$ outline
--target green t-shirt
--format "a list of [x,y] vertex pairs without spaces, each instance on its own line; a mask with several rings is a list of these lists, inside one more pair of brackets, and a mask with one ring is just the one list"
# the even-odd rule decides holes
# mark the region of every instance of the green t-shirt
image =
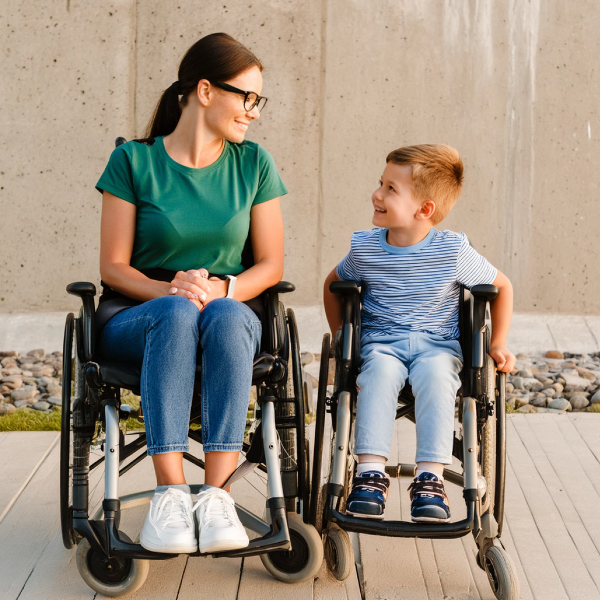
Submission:
[[287,190],[280,177],[270,154],[254,142],[246,141],[239,144],[226,141],[221,155],[216,162],[204,168],[192,168],[180,164],[167,155],[162,137],[157,137],[152,145],[131,141],[116,148],[112,153],[107,166],[96,186],[99,191],[106,191],[136,206],[136,227],[131,266],[138,269],[161,268],[175,271],[203,268],[214,274],[238,274],[244,270],[241,261],[242,251],[249,233],[250,211],[253,206],[286,194]]

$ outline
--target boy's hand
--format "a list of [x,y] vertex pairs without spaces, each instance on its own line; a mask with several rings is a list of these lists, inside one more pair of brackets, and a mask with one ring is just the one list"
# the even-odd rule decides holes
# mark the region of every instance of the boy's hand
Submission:
[[516,357],[504,346],[492,346],[489,353],[496,363],[498,371],[510,373],[514,368],[516,361]]

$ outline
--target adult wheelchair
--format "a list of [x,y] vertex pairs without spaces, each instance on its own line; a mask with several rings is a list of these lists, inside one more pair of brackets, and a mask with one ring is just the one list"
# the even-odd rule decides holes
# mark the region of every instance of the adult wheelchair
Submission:
[[[117,596],[138,590],[148,576],[149,560],[170,559],[177,555],[149,552],[119,531],[121,511],[150,502],[154,489],[118,497],[119,478],[145,458],[146,435],[143,431],[128,443],[119,423],[133,417],[144,419],[140,412],[121,402],[122,388],[140,394],[140,365],[114,363],[98,357],[95,340],[95,285],[78,281],[67,286],[68,293],[81,297],[82,305],[77,318],[72,312],[67,316],[64,335],[60,469],[60,512],[63,543],[68,550],[77,544],[77,566],[85,582],[94,590],[108,596]],[[261,518],[236,503],[237,512],[244,526],[259,535],[244,549],[215,553],[219,558],[258,555],[269,572],[280,581],[294,582],[313,577],[322,564],[323,548],[320,536],[308,520],[310,486],[308,446],[305,433],[305,402],[297,328],[293,311],[284,309],[278,294],[294,291],[293,284],[281,282],[262,294],[264,311],[262,349],[254,362],[253,383],[257,390],[255,413],[244,442],[244,460],[223,487],[227,487],[256,468],[267,474],[266,518]],[[105,470],[104,498],[101,506],[93,515],[89,514],[90,473],[102,465]],[[189,438],[202,443],[200,398],[197,384],[191,408]],[[188,452],[183,458],[204,469],[204,461]],[[91,463],[91,447],[102,447],[103,455]],[[198,493],[201,485],[190,485],[192,493]],[[196,384],[201,375],[197,366]]]
[[[356,379],[360,362],[360,320],[361,298],[359,288],[353,281],[335,281],[330,284],[330,291],[341,296],[343,311],[343,326],[332,345],[329,333],[323,337],[318,394],[312,479],[312,490],[309,520],[325,537],[325,558],[330,571],[340,580],[347,578],[354,566],[352,546],[347,532],[399,537],[456,538],[472,533],[478,549],[477,564],[485,570],[494,593],[499,600],[517,600],[519,589],[515,568],[501,541],[504,509],[506,439],[505,426],[505,373],[497,372],[494,361],[488,354],[491,334],[489,306],[499,291],[494,285],[478,285],[471,289],[461,288],[459,315],[460,340],[464,361],[461,377],[462,386],[457,395],[458,420],[454,435],[453,454],[462,464],[462,474],[447,468],[444,472],[445,481],[462,487],[466,508],[466,519],[446,523],[418,523],[399,521],[376,521],[346,514],[345,507],[354,472],[353,435],[357,396]],[[396,418],[406,417],[414,422],[414,398],[408,382],[399,395]],[[326,413],[331,414],[330,461],[326,466],[324,483],[321,475]],[[386,472],[392,477],[407,475],[415,477],[416,464],[386,465]],[[332,396],[327,398],[327,388],[330,354],[336,363]]]

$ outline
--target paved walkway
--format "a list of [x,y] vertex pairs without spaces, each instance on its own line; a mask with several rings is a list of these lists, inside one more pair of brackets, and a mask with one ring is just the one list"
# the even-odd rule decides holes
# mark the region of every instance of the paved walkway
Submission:
[[[506,520],[503,540],[518,569],[522,599],[559,600],[600,600],[600,520],[596,514],[600,505],[600,416],[581,414],[510,415],[508,426],[508,470]],[[147,583],[132,598],[139,600],[197,600],[215,598],[246,600],[292,599],[337,600],[383,599],[430,600],[488,600],[493,598],[486,576],[475,564],[475,545],[470,537],[454,540],[429,540],[395,539],[361,535],[357,541],[357,571],[344,584],[333,580],[324,567],[314,580],[290,586],[271,579],[258,558],[245,559],[179,558],[152,563]],[[68,600],[96,598],[80,577],[75,566],[75,550],[68,551],[62,546],[58,513],[58,434],[50,432],[0,434],[0,459],[2,478],[0,489],[0,600]],[[248,480],[234,485],[234,496],[255,512],[262,513],[264,482],[255,474]],[[409,421],[397,421],[393,459],[411,463],[414,455],[414,431]],[[120,494],[153,487],[152,465],[147,459],[122,478]],[[407,518],[409,507],[406,479],[394,479],[387,510],[391,518]],[[134,538],[142,525],[144,508],[125,511],[121,528]],[[454,518],[461,518],[463,502],[459,488],[448,486]],[[92,481],[92,503],[99,503],[102,491],[101,479]],[[191,465],[187,473],[189,481],[201,481],[201,472]]]
[[[515,352],[544,352],[553,349],[578,353],[600,352],[600,316],[561,315],[526,313],[516,313],[513,318],[507,346]],[[0,350],[16,350],[26,352],[35,348],[44,348],[47,352],[62,349],[64,324],[67,312],[47,312],[24,314],[0,314]],[[298,322],[302,350],[313,352],[320,352],[323,334],[329,330],[322,306],[295,306],[288,304],[294,309]]]

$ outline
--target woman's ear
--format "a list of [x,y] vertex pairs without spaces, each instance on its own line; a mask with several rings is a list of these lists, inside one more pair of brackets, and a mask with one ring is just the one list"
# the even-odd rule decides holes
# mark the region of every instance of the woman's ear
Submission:
[[427,200],[422,203],[415,216],[418,219],[430,219],[434,215],[436,208],[435,202],[431,200]]
[[212,89],[211,85],[209,81],[205,79],[200,79],[197,85],[197,94],[199,102],[202,106],[206,106],[209,104],[211,95]]

